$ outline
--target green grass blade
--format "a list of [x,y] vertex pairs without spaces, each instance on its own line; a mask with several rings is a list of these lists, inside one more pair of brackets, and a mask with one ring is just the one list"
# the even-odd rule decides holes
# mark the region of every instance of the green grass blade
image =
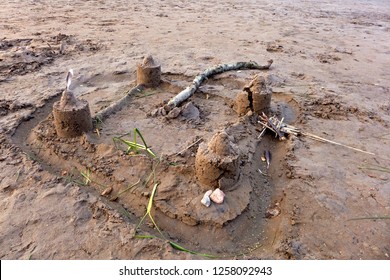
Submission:
[[149,217],[151,220],[153,224],[159,233],[162,237],[162,238],[166,239],[166,238],[162,232],[157,225],[153,218],[151,214],[149,212]]
[[154,157],[156,157],[156,156],[148,146],[141,133],[138,129],[139,128],[134,128],[134,142],[136,142],[136,134],[138,134],[142,141],[145,147],[145,150]]
[[[127,152],[128,152],[133,149],[134,150],[138,153],[138,149],[146,150],[152,157],[157,157],[151,149],[147,146],[146,142],[143,137],[139,130],[136,127],[134,130],[134,140],[133,142],[126,140],[122,139],[123,136],[117,137],[113,137],[113,140],[116,148],[118,148],[116,144],[116,142],[120,142],[124,144],[128,147]],[[139,135],[144,145],[140,144],[138,144],[136,140],[137,134]],[[129,134],[124,134],[127,135]]]
[[126,140],[122,139],[123,138],[114,137],[113,139],[114,141],[118,141],[122,143],[131,148],[138,149],[136,148],[140,148],[146,150],[146,147],[140,144]]
[[149,214],[152,208],[154,196],[155,196],[155,193],[157,189],[158,184],[156,182],[155,184],[152,191],[149,201],[147,208],[147,213]]
[[85,172],[81,171],[80,170],[80,174],[84,177],[84,183],[85,185],[89,185],[92,182],[91,177],[91,173],[89,169],[88,168]]
[[[218,258],[218,257],[210,254],[200,253],[187,249],[176,243],[167,239],[162,232],[155,221],[151,213],[151,212],[153,205],[153,201],[159,184],[155,183],[153,187],[152,192],[149,199],[146,212],[138,224],[136,228],[137,231],[139,228],[143,223],[147,215],[150,219],[154,226],[157,230],[163,239],[168,240],[169,244],[175,249],[192,254],[193,254],[209,258]],[[148,235],[136,235],[135,237],[139,238],[143,238],[150,239],[157,238],[156,236]],[[157,165],[153,168],[152,172],[149,176],[147,181],[149,181],[151,177],[155,172],[155,168],[159,165],[160,161],[158,161]],[[154,180],[155,182],[155,177]]]
[[[136,129],[134,129],[134,143],[137,144],[136,137]],[[145,148],[146,150],[146,145]],[[136,149],[136,151],[137,151],[137,150]]]
[[209,258],[217,258],[219,257],[210,254],[200,253],[187,249],[176,243],[172,241],[169,241],[169,243],[173,248],[178,250],[181,251],[196,255],[201,256],[203,256]]
[[390,216],[375,216],[377,217],[373,216],[375,217],[360,217],[348,219],[347,221],[358,220],[369,220],[384,219],[390,219]]
[[118,197],[125,192],[126,192],[134,187],[140,183],[140,178],[137,182],[131,185],[125,189],[121,191],[117,194]]
[[389,168],[382,166],[374,164],[369,164],[371,165],[365,165],[357,167],[360,169],[372,170],[382,172],[390,173],[390,168]]
[[133,237],[141,239],[154,239],[158,237],[151,235],[136,235]]
[[138,230],[147,216],[148,216],[148,213],[145,213],[143,217],[142,217],[140,221],[136,227],[136,230]]
[[134,142],[136,142],[136,135],[138,134],[141,139],[143,143],[146,148],[148,147],[145,140],[144,139],[142,135],[138,129],[139,128],[134,128]]
[[147,148],[146,151],[153,157],[157,157],[154,153],[150,148]]

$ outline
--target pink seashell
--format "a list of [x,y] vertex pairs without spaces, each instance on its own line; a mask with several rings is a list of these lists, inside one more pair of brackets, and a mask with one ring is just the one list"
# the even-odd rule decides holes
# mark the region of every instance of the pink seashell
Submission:
[[223,203],[225,195],[218,187],[217,190],[216,188],[210,196],[210,199],[214,202],[218,204],[219,204]]

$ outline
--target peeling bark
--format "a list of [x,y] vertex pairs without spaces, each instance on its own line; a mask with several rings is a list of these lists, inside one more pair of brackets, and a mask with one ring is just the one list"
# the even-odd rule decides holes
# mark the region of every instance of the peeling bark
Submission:
[[196,76],[191,85],[172,98],[164,108],[168,112],[174,108],[178,106],[189,98],[195,93],[202,83],[204,81],[210,77],[214,75],[220,74],[227,71],[245,69],[249,69],[268,70],[274,61],[271,58],[266,65],[260,65],[255,62],[239,62],[232,64],[225,64],[219,65],[215,67],[209,68],[204,71],[200,74]]

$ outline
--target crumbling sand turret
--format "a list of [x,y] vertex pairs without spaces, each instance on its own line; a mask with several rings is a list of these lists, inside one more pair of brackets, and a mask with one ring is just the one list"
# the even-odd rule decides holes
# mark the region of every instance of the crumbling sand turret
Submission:
[[246,114],[247,112],[252,111],[258,114],[262,114],[262,112],[267,113],[270,107],[272,91],[268,88],[267,88],[265,80],[263,76],[256,75],[255,77],[248,86],[244,87],[244,91],[239,93],[236,98],[234,104],[234,110],[241,116]]
[[161,79],[161,66],[155,63],[154,59],[151,55],[147,55],[149,56],[145,57],[142,63],[137,65],[137,84],[140,85],[151,88],[157,87],[160,83]]
[[93,127],[92,122],[88,101],[81,99],[77,99],[72,92],[66,89],[63,93],[60,101],[55,102],[53,106],[54,125],[58,136],[61,137],[68,138],[80,136],[85,132],[91,131]]
[[206,191],[212,188],[219,188],[224,191],[232,189],[237,181],[239,176],[239,156],[238,149],[235,148],[231,138],[225,131],[221,131],[214,135],[208,144],[202,143],[199,147],[198,151],[196,155],[195,164],[196,177],[201,184],[202,190]]

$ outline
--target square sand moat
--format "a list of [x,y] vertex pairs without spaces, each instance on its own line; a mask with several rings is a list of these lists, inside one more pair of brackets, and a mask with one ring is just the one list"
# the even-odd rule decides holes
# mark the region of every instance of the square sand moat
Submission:
[[[145,183],[154,170],[156,180],[159,184],[154,201],[154,214],[159,220],[159,226],[171,235],[184,240],[196,240],[199,232],[219,229],[215,239],[225,235],[225,241],[233,245],[235,238],[239,238],[248,227],[248,217],[252,215],[252,211],[265,212],[272,192],[270,181],[259,174],[257,170],[263,164],[259,161],[261,150],[273,143],[270,137],[260,143],[256,138],[259,132],[253,115],[238,118],[226,99],[210,93],[208,100],[205,93],[194,96],[191,100],[192,104],[198,111],[197,119],[190,118],[181,112],[176,118],[149,115],[153,110],[161,104],[161,100],[169,99],[175,92],[169,92],[173,88],[167,83],[156,89],[149,89],[134,97],[126,107],[106,119],[97,126],[100,134],[90,133],[78,138],[64,139],[58,138],[55,132],[51,115],[37,125],[30,134],[27,141],[31,150],[44,161],[50,164],[55,169],[73,174],[73,178],[82,179],[76,169],[80,171],[90,170],[93,181],[92,185],[101,193],[106,185],[114,188],[107,198],[112,199],[119,197],[115,200],[138,217],[143,216],[152,188],[152,181]],[[224,131],[228,134],[241,155],[236,182],[229,190],[225,190],[227,200],[221,205],[213,204],[208,208],[199,203],[207,186],[197,180],[195,170],[195,156],[200,144],[207,144],[218,131]],[[143,152],[136,154],[126,154],[123,147],[118,150],[113,141],[113,137],[132,132],[135,127],[139,129],[151,149],[161,158],[159,162]],[[263,225],[260,219],[258,224],[253,227],[254,231]],[[133,140],[132,134],[123,138]],[[139,181],[137,185],[124,192],[124,191]],[[213,237],[206,242],[212,244]],[[184,149],[196,142],[190,149]],[[232,226],[234,233],[232,237]]]

